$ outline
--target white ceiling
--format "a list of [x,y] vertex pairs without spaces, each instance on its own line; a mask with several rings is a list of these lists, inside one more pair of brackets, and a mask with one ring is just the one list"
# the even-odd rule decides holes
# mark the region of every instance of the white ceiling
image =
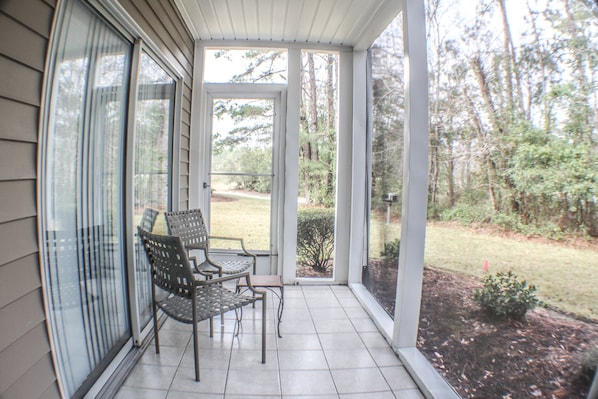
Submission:
[[394,18],[401,10],[402,0],[174,0],[195,39],[200,40],[231,40],[302,43],[349,46],[358,49],[366,49]]

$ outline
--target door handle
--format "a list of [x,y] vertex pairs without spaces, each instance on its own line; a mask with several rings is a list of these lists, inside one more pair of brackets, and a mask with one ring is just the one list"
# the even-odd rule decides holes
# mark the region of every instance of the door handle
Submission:
[[207,183],[205,182],[203,182],[203,183],[203,188],[205,189],[209,187],[211,186]]

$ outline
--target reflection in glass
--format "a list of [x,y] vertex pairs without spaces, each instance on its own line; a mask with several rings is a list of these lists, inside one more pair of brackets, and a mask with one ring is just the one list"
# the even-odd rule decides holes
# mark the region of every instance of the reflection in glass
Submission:
[[52,314],[49,318],[62,387],[66,395],[70,397],[88,389],[92,376],[100,372],[130,336],[123,243],[123,173],[127,78],[130,60],[130,45],[119,37],[83,5],[69,1],[59,23],[58,42],[51,89],[51,99],[42,178],[45,184],[43,215],[46,241],[45,256],[46,276],[49,283],[47,297]]
[[390,316],[394,318],[400,241],[400,221],[402,181],[403,120],[404,114],[403,85],[402,18],[400,14],[375,41],[371,49],[371,63],[372,67],[371,86],[372,119],[370,173],[370,196],[368,264],[363,270],[362,282]]
[[[169,169],[171,162],[171,143],[173,127],[174,109],[175,81],[154,61],[143,51],[140,59],[137,102],[135,116],[135,150],[134,184],[133,191],[134,205],[133,209],[135,222],[133,234],[137,234],[136,226],[147,221],[143,220],[145,211],[146,219],[150,210],[162,212],[169,209],[170,178]],[[142,329],[150,320],[152,315],[151,308],[151,278],[149,264],[140,242],[136,241],[135,259],[137,278],[137,288],[140,323]],[[159,219],[156,229],[166,234],[163,220]],[[150,218],[148,229],[154,226]]]

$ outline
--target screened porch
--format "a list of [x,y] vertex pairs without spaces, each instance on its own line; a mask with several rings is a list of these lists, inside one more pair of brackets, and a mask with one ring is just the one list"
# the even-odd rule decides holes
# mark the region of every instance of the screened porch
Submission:
[[[450,397],[456,395],[416,348],[422,280],[426,216],[428,137],[425,13],[423,0],[377,1],[175,0],[166,7],[158,2],[58,1],[44,86],[39,173],[39,226],[49,331],[61,394],[67,398],[119,393],[119,397],[210,397],[365,397],[387,398]],[[167,348],[161,355],[152,354],[151,271],[135,230],[147,208],[159,211],[153,233],[169,234],[162,214],[170,210],[201,209],[212,236],[240,236],[257,260],[257,275],[279,275],[285,285],[285,306],[280,337],[275,336],[276,300],[269,300],[268,363],[251,365],[253,326],[260,315],[245,314],[243,333],[233,338],[229,319],[212,339],[203,336],[203,364],[210,378],[196,383],[188,375],[190,329],[171,320],[161,320]],[[395,265],[390,290],[391,309],[382,305],[368,267],[382,259]],[[403,104],[386,133],[380,133],[374,104],[383,91],[388,101]],[[381,88],[383,71],[402,76],[404,86]],[[221,243],[210,247],[222,256],[237,250]],[[241,373],[240,364],[256,372],[255,380]],[[75,290],[75,299],[67,298],[68,287]]]

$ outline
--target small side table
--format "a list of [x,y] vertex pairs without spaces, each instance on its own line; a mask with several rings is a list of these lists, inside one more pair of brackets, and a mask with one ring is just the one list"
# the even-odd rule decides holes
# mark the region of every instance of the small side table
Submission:
[[[280,275],[250,275],[249,278],[252,286],[256,288],[264,288],[272,292],[279,300],[277,315],[278,319],[277,328],[277,333],[279,338],[283,338],[280,332],[280,325],[284,308],[284,286]],[[239,293],[247,291],[248,287],[245,279],[240,279],[235,290]]]

